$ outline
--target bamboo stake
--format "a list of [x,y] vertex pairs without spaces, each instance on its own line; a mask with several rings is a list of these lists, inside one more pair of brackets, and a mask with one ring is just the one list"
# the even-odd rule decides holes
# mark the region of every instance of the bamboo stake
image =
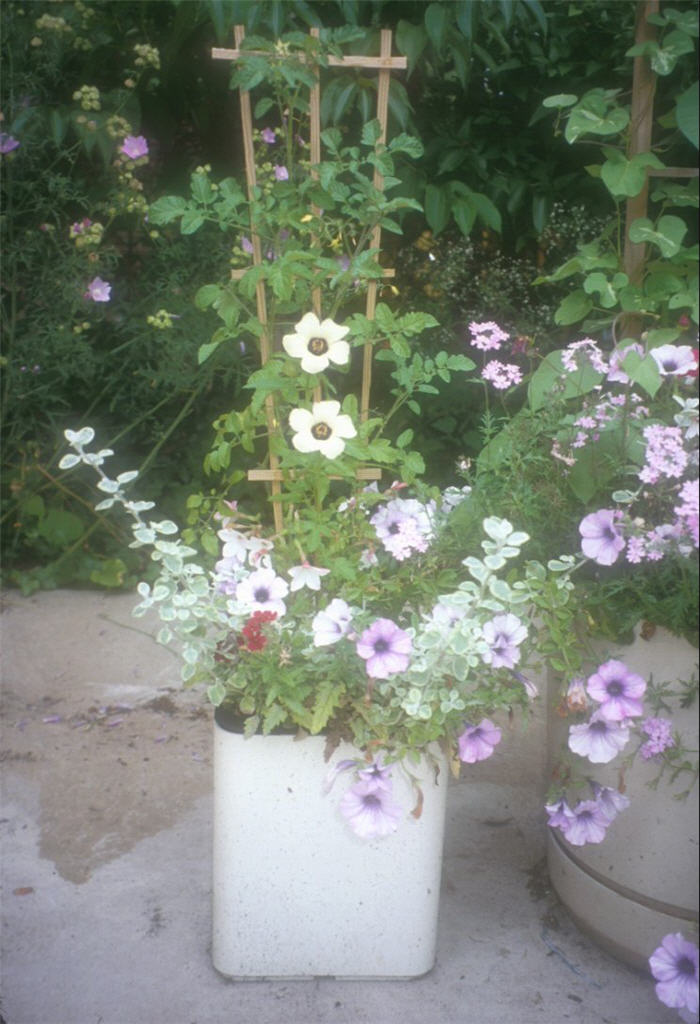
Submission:
[[[381,128],[379,141],[382,145],[386,142],[389,90],[390,86],[390,70],[384,66],[379,72],[377,108],[377,115]],[[367,420],[369,413],[372,367],[372,343],[366,343],[363,352],[362,387],[361,395],[360,416],[362,422]],[[374,319],[376,309],[377,281],[373,279],[368,283],[366,314],[368,320]],[[381,33],[380,54],[383,59],[391,58],[392,35],[391,30],[382,29]],[[379,249],[381,242],[381,228],[378,223],[373,232],[370,244],[372,248]],[[373,183],[375,188],[381,191],[383,186],[383,177],[375,166]]]
[[[245,166],[249,201],[253,202],[256,180],[251,106],[249,92],[239,89]],[[256,301],[258,318],[263,327],[260,342],[261,361],[263,365],[269,360],[271,349],[271,341],[269,337],[265,287],[262,279],[256,283]],[[278,458],[269,447],[269,462],[272,475],[270,479],[273,502],[273,515],[275,531],[279,533],[283,527],[282,505],[273,499],[281,493]],[[270,439],[276,430],[276,416],[273,395],[268,395],[265,400],[266,417],[268,433]],[[256,230],[252,214],[251,215],[251,241],[253,249],[253,263],[257,266],[262,264],[261,240]],[[238,24],[234,29],[236,45],[240,47],[244,34],[244,27]]]

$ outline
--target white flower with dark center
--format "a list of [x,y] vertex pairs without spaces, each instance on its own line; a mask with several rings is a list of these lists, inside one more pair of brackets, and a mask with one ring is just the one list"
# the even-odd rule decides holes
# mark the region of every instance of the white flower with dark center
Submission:
[[353,438],[357,433],[350,416],[340,413],[340,402],[329,400],[314,403],[311,411],[297,408],[290,413],[289,423],[294,433],[292,444],[299,451],[305,453],[318,451],[327,458],[333,459],[341,454],[345,446],[344,439]]
[[283,578],[277,576],[272,568],[263,568],[253,572],[238,584],[235,595],[237,604],[251,612],[260,611],[267,611],[274,612],[281,617],[286,613],[286,607],[282,599],[289,593],[289,586]]
[[349,331],[348,327],[340,326],[330,319],[320,321],[314,313],[307,313],[295,326],[295,333],[285,335],[282,340],[283,347],[290,356],[300,359],[302,371],[314,374],[324,371],[330,362],[339,365],[348,364],[350,350],[348,342],[342,340]]

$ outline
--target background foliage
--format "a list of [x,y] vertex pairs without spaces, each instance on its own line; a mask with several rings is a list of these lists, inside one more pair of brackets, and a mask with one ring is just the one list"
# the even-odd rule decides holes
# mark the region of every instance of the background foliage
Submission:
[[[244,346],[230,347],[200,364],[196,355],[217,322],[213,310],[196,310],[193,300],[202,284],[224,276],[238,238],[225,237],[214,225],[191,235],[152,228],[119,174],[115,117],[149,140],[149,162],[133,173],[147,202],[170,191],[186,192],[191,172],[207,163],[214,177],[243,176],[237,96],[228,90],[229,66],[211,59],[211,45],[230,44],[234,23],[273,37],[290,30],[351,25],[363,30],[350,50],[377,53],[379,28],[393,29],[395,51],[408,57],[408,72],[391,76],[390,136],[405,130],[422,138],[425,155],[396,162],[404,191],[424,207],[424,214],[408,213],[387,257],[402,273],[383,299],[401,310],[423,308],[441,320],[431,345],[462,353],[467,321],[496,318],[514,334],[549,349],[577,329],[575,320],[551,322],[572,284],[555,270],[597,234],[617,205],[589,167],[600,164],[600,139],[583,138],[573,147],[557,111],[541,102],[553,94],[582,96],[591,85],[629,97],[635,2],[497,0],[424,3],[420,0],[154,0],[3,4],[2,129],[21,145],[2,158],[3,332],[3,456],[2,531],[6,578],[26,589],[76,582],[129,585],[141,567],[121,536],[94,516],[57,470],[62,430],[88,417],[148,479],[149,492],[180,516],[187,495],[208,486],[201,470],[213,419],[235,401],[258,359]],[[411,426],[443,483],[456,457],[478,452],[484,408],[480,395],[445,386]],[[354,70],[324,79],[322,121],[350,133],[373,114],[377,79]],[[660,76],[656,104],[667,125],[668,158],[694,163],[692,144],[668,127],[676,99],[696,81],[693,53],[677,53],[671,73]],[[69,227],[86,217],[105,226],[99,245],[78,247]],[[84,287],[96,274],[113,283],[108,304],[87,303]],[[99,89],[100,110],[87,111],[75,94],[84,87]],[[157,47],[158,61],[138,63],[138,47]],[[691,6],[679,0],[661,7],[683,12]],[[533,288],[536,275],[550,282]]]

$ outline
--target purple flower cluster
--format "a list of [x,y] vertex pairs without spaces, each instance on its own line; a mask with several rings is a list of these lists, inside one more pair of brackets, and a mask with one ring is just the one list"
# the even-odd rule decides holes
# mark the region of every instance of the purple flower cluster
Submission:
[[483,379],[489,382],[498,390],[504,390],[521,382],[523,378],[522,372],[518,366],[514,364],[507,364],[497,360],[490,360],[483,369],[481,374]]
[[[608,764],[627,746],[634,720],[643,714],[643,698],[646,688],[645,680],[617,659],[610,659],[600,665],[587,679],[584,694],[581,680],[575,679],[577,709],[585,710],[588,697],[596,706],[588,721],[572,725],[569,730],[568,746],[570,750],[596,764]],[[564,797],[546,806],[549,827],[560,829],[564,837],[573,845],[602,842],[607,829],[618,813],[629,805],[629,799],[616,790],[589,779],[594,798],[580,802],[572,809]]]
[[590,780],[594,799],[582,800],[572,809],[563,797],[558,802],[544,806],[548,816],[548,825],[553,828],[558,828],[564,837],[571,845],[580,846],[589,843],[597,844],[603,841],[608,828],[619,812],[629,806],[629,798],[609,787],[603,787]]
[[568,745],[573,752],[587,758],[594,763],[603,764],[613,760],[629,741],[631,720],[643,714],[642,698],[646,688],[646,682],[642,677],[628,669],[624,663],[614,658],[602,664],[588,679],[586,689],[589,697],[598,705],[588,722],[570,726]]
[[509,339],[509,334],[505,332],[494,322],[469,322],[469,330],[471,334],[471,343],[474,347],[483,351],[494,350],[499,350],[502,344]]
[[640,749],[640,756],[646,760],[659,756],[666,750],[674,746],[675,742],[672,733],[672,722],[667,719],[650,717],[641,722],[641,729],[649,738]]

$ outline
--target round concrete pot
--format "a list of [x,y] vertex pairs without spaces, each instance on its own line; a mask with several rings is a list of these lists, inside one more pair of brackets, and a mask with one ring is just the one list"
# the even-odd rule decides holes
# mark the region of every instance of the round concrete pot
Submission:
[[[414,790],[398,765],[393,771],[394,797],[406,810],[406,818],[393,835],[368,841],[355,836],[337,808],[340,799],[352,778],[340,772],[330,793],[324,794],[324,781],[330,767],[324,760],[325,737],[316,736],[297,741],[290,735],[254,736],[245,740],[220,714],[214,730],[213,964],[220,973],[232,978],[407,978],[422,975],[434,965],[448,774],[447,761],[436,747],[440,768],[438,778],[424,759],[410,770],[420,781],[425,804],[418,820],[409,814],[417,802]],[[331,763],[360,756],[356,749],[344,743],[333,752]]]
[[[648,969],[648,958],[668,932],[692,933],[698,922],[698,788],[696,784],[687,799],[677,800],[673,796],[687,787],[689,775],[670,785],[665,776],[654,790],[647,785],[658,775],[658,765],[638,758],[625,778],[625,793],[632,803],[615,818],[602,843],[574,847],[568,843],[557,829],[548,830],[548,863],[551,880],[556,892],[580,927],[611,953],[636,968]],[[633,644],[605,654],[622,660],[629,668],[655,683],[689,680],[697,671],[698,651],[685,641],[659,628],[648,641],[637,634]],[[686,748],[698,751],[698,719],[696,703],[692,708],[661,714],[672,718]],[[553,759],[568,735],[568,723],[554,713],[555,699],[550,702],[549,739]],[[587,774],[603,785],[619,788],[619,758],[607,765],[587,764]]]

